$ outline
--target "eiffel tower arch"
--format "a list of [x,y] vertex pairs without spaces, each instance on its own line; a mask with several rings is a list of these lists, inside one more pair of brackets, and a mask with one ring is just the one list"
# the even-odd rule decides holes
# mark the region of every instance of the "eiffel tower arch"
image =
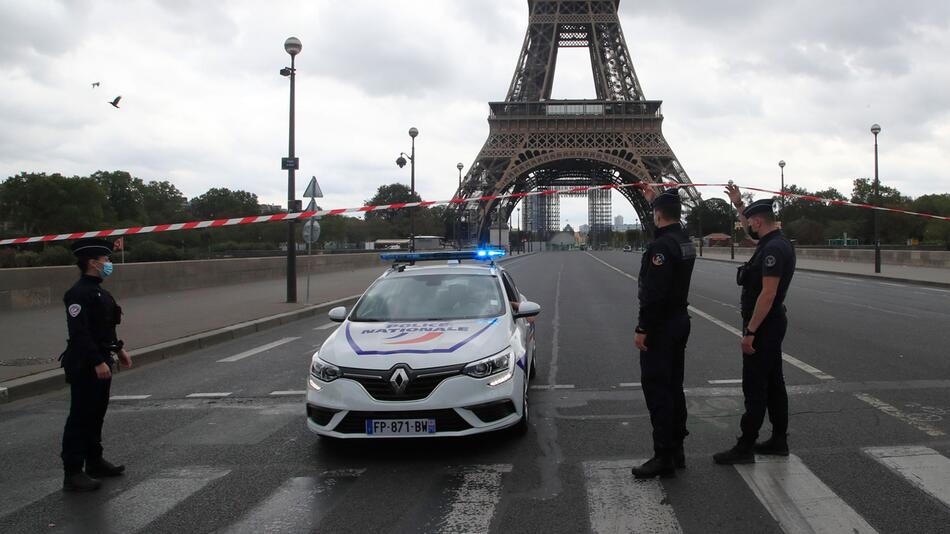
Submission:
[[[675,182],[685,184],[687,203],[700,198],[662,133],[662,101],[645,99],[618,19],[619,0],[528,0],[529,25],[505,102],[490,102],[489,136],[455,196],[497,195],[582,186],[648,182]],[[551,100],[559,48],[588,48],[597,100]],[[504,200],[459,206],[452,215],[466,221],[463,238],[485,242],[493,222],[507,221],[518,201]],[[558,195],[526,197],[523,227],[542,233],[558,230]],[[599,192],[589,194],[589,219],[594,232],[596,224],[610,226],[610,196]],[[634,206],[645,228],[652,231],[652,210],[637,188],[622,188],[617,190]]]

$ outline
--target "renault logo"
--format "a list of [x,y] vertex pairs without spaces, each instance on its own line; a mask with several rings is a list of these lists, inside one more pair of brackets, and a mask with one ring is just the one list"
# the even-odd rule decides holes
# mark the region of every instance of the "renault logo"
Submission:
[[410,379],[404,368],[398,368],[391,374],[390,383],[393,389],[396,394],[403,394],[408,386]]

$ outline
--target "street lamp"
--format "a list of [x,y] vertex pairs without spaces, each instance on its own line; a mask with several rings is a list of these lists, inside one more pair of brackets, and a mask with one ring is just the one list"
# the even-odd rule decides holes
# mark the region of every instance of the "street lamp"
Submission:
[[[787,163],[783,160],[779,160],[778,164],[781,170],[781,188],[779,192],[784,193],[784,169]],[[781,197],[781,205],[784,210],[785,204],[785,198],[784,194]]]
[[[288,171],[288,212],[300,211],[295,198],[295,170],[300,166],[295,156],[295,56],[302,51],[302,42],[295,37],[289,37],[284,44],[284,49],[291,57],[291,67],[280,69],[280,74],[290,79],[289,135],[289,144],[288,157],[283,163],[282,167]],[[297,303],[296,278],[296,247],[295,220],[290,220],[288,225],[287,266],[286,270],[287,280],[287,303]]]
[[[878,162],[878,135],[882,130],[881,126],[877,124],[873,124],[870,131],[874,136],[874,189],[875,205],[880,207],[879,179]],[[881,256],[879,232],[879,214],[878,210],[874,210],[874,235],[875,257],[875,273],[881,273]]]
[[[458,190],[457,196],[461,199],[462,193],[462,171],[464,167],[463,163],[459,162],[456,166],[458,170],[459,175]],[[460,236],[461,229],[459,225],[459,216],[456,216],[456,237],[458,245],[458,249],[461,250],[461,234]],[[459,203],[456,207],[457,207],[457,213],[460,215],[463,209],[463,204]]]
[[[395,163],[402,169],[406,164],[406,157],[409,161],[411,170],[411,195],[415,197],[415,166],[416,158],[414,145],[415,139],[419,135],[419,131],[416,127],[411,127],[408,132],[411,139],[411,154],[407,155],[401,152]],[[409,251],[414,252],[414,210],[410,209],[409,213],[410,219],[410,234]]]

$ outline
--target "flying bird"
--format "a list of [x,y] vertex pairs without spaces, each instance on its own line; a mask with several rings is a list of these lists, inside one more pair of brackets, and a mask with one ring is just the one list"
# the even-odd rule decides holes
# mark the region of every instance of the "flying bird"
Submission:
[[121,96],[117,96],[115,99],[110,102],[109,103],[114,107],[118,109],[119,109],[119,106],[118,105],[122,97]]
[[94,82],[90,85],[92,85],[92,88],[96,88],[100,86],[100,82]]

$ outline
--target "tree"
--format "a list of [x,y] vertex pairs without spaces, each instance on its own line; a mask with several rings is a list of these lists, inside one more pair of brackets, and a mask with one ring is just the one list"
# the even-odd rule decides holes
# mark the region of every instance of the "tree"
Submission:
[[112,214],[113,221],[121,223],[142,224],[147,220],[145,207],[143,201],[143,192],[144,184],[141,179],[132,177],[127,171],[98,171],[90,175],[104,190],[108,199]]
[[699,235],[700,225],[703,234],[707,235],[713,233],[729,233],[734,217],[733,209],[726,200],[719,198],[712,198],[700,203],[689,212],[686,217],[688,230],[692,234]]
[[71,231],[100,229],[109,224],[106,215],[110,210],[106,193],[94,179],[76,177],[68,178],[59,174],[31,173],[22,173],[4,181],[0,190],[0,219],[11,223],[22,231],[32,234],[54,233]]
[[187,200],[181,192],[168,181],[153,182],[146,183],[141,189],[142,200],[148,224],[157,224],[179,222],[184,218],[187,205]]
[[[398,183],[380,186],[374,196],[370,199],[366,201],[365,205],[369,206],[374,205],[384,205],[398,203],[420,202],[421,198],[417,193],[413,193],[408,186]],[[380,219],[391,222],[402,216],[406,212],[403,210],[384,210],[366,213],[366,220],[376,220]]]
[[205,219],[211,219],[230,218],[257,215],[260,210],[257,195],[244,191],[233,191],[226,188],[213,188],[204,194],[191,200],[190,204],[193,214],[197,217]]

